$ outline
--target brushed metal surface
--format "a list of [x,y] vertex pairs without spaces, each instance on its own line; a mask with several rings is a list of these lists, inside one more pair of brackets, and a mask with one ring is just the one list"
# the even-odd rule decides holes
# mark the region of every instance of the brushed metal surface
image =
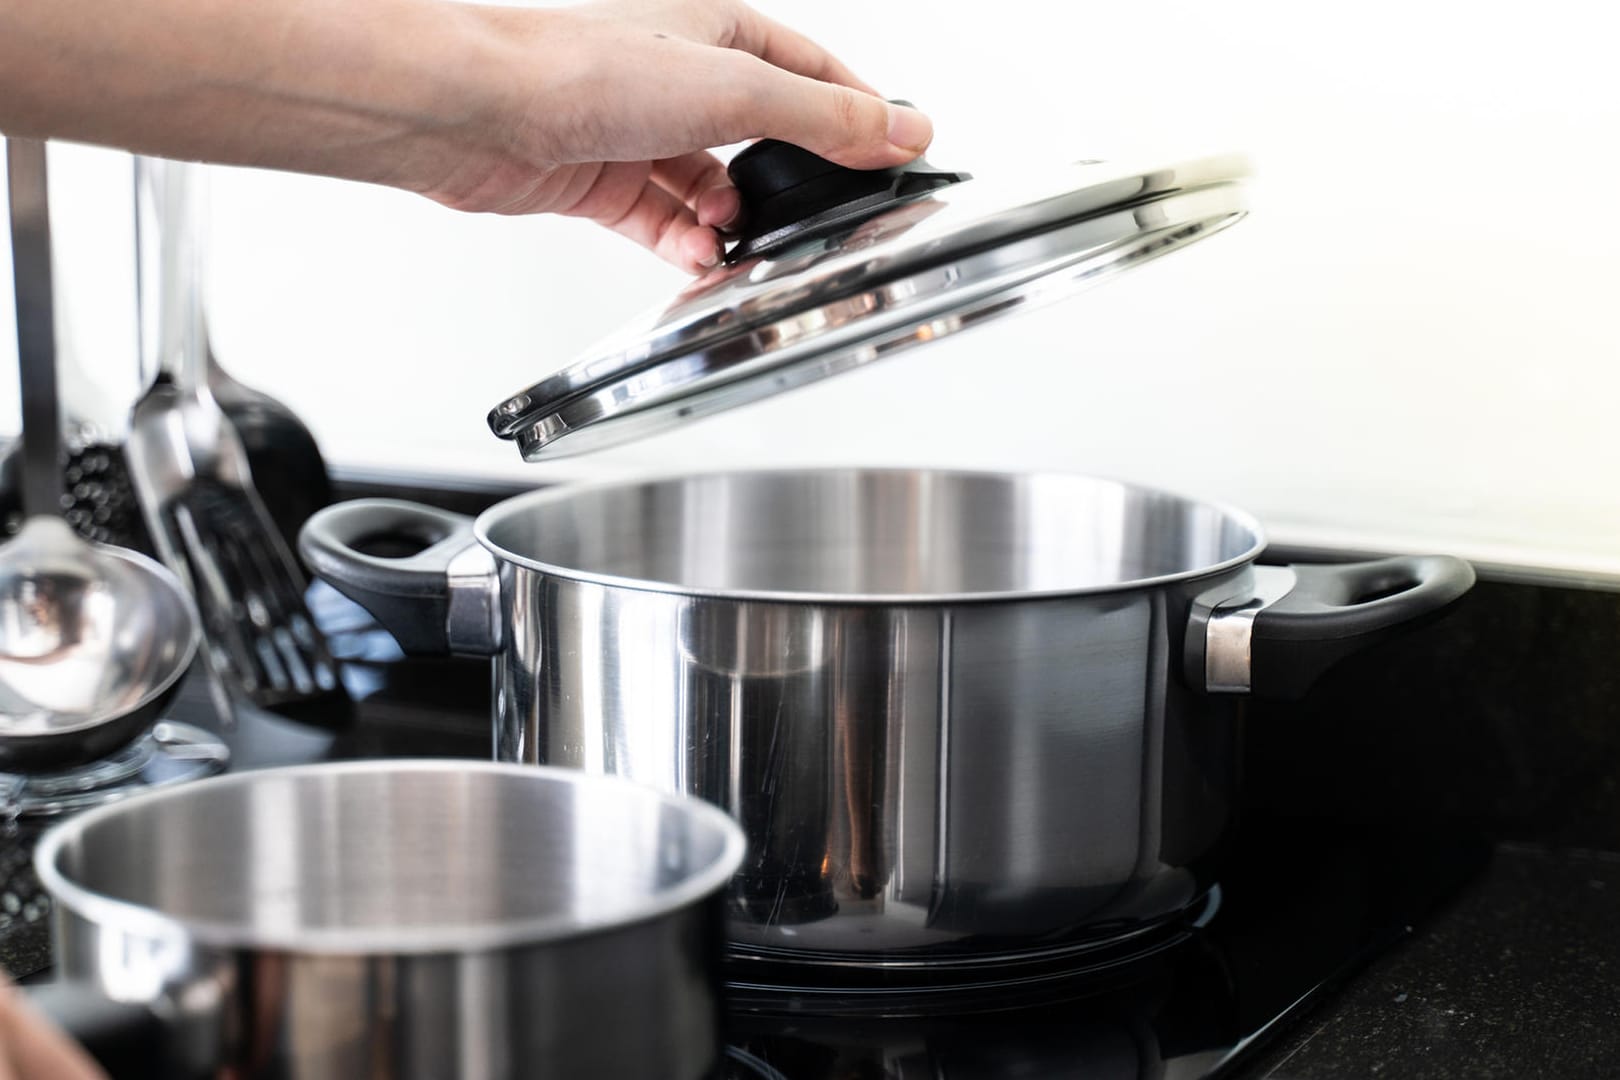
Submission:
[[714,898],[741,856],[741,836],[726,816],[700,803],[570,771],[523,769],[489,763],[420,761],[351,763],[251,772],[205,781],[88,812],[46,834],[35,857],[42,881],[56,899],[58,964],[66,977],[90,982],[107,998],[150,1005],[168,1025],[174,1076],[468,1078],[519,1076],[704,1077],[719,1061],[717,965],[722,921]]
[[1134,929],[1183,909],[1208,885],[1207,859],[1225,826],[1236,781],[1233,703],[1196,693],[1175,677],[1190,600],[1223,576],[1242,589],[1261,544],[1258,526],[1239,513],[1157,492],[1083,477],[896,470],[775,470],[537,492],[486,512],[477,529],[497,558],[505,640],[496,657],[496,757],[507,761],[564,765],[633,778],[723,805],[743,826],[750,848],[728,895],[730,941],[739,952],[821,963],[922,964],[991,958]]
[[144,290],[155,298],[157,377],[134,405],[124,454],[156,553],[188,587],[199,613],[208,647],[203,652],[220,717],[233,716],[233,695],[272,708],[328,702],[339,714],[347,700],[325,638],[306,609],[303,573],[255,489],[248,453],[232,421],[215,397],[209,383],[209,340],[203,299],[204,241],[195,189],[200,168],[186,163],[136,157],[136,176],[143,189],[149,188],[159,212],[158,273]]
[[516,440],[525,460],[549,459],[614,445],[848,371],[1011,313],[1055,302],[1120,271],[1162,256],[1230,226],[1247,213],[1247,162],[1228,155],[1147,167],[1083,161],[1018,176],[984,175],[908,199],[824,237],[718,268],[687,286],[673,301],[585,353],[572,364],[495,406],[488,418],[495,435]]

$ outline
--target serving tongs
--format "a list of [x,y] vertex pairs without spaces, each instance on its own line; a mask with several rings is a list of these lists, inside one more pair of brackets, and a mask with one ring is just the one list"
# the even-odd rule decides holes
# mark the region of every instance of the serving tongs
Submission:
[[[192,187],[193,166],[137,157],[137,238],[144,323],[148,301],[156,294],[156,380],[134,410],[126,453],[154,545],[165,562],[189,585],[200,611],[206,636],[205,655],[214,678],[216,703],[229,715],[222,688],[259,706],[330,724],[349,719],[349,701],[324,638],[306,606],[304,576],[255,489],[246,454],[237,433],[212,394],[208,379],[209,345],[200,287],[200,233]],[[156,211],[160,237],[156,289],[149,287],[151,257],[144,242],[140,195],[148,192]]]

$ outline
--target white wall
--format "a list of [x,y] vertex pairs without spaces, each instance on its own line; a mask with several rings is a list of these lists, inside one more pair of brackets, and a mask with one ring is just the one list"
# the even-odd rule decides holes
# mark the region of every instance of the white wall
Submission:
[[[128,156],[108,150],[52,143],[48,151],[58,354],[61,359],[60,394],[79,422],[90,424],[98,436],[117,437],[127,419],[127,409],[137,390],[133,273],[132,176]],[[20,427],[20,404],[16,386],[15,336],[9,229],[0,229],[0,432],[15,433]],[[9,206],[5,169],[0,169],[0,209]]]
[[1227,233],[1058,307],[937,344],[848,377],[617,451],[535,467],[486,432],[484,412],[675,289],[680,277],[625,242],[575,221],[462,217],[401,193],[241,170],[216,176],[212,308],[218,352],[232,372],[293,404],[339,463],[543,479],[754,462],[897,462],[1078,470],[1133,478],[1241,503],[1260,513],[1278,539],[1396,548],[1444,548],[1491,560],[1620,573],[1620,318],[1620,229],[1609,190],[1620,171],[1620,93],[1606,7],[1564,0],[1540,4],[1368,2],[1349,8],[1268,0],[1065,5],[1017,0],[988,5],[767,0],[761,6],[831,46],[887,93],[915,99],[936,117],[935,162],[987,176],[1023,163],[1097,157],[1153,161],[1229,149],[1248,151],[1259,168],[1254,216]]

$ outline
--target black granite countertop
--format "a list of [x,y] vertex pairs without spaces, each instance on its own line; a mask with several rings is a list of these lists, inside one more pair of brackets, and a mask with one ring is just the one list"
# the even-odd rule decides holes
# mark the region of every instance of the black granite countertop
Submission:
[[1620,667],[1620,595],[1610,591],[1484,581],[1451,617],[1394,650],[1345,664],[1314,691],[1306,720],[1273,707],[1256,709],[1246,798],[1275,810],[1299,809],[1370,822],[1467,822],[1495,840],[1492,858],[1454,897],[1338,991],[1317,1002],[1232,1075],[1244,1080],[1332,1080],[1373,1077],[1449,1080],[1504,1077],[1620,1077]]
[[1373,962],[1366,971],[1301,1019],[1281,1040],[1237,1074],[1247,1080],[1348,1080],[1379,1076],[1431,1080],[1543,1077],[1611,1077],[1620,1074],[1620,854],[1503,843],[1484,874],[1403,943]]

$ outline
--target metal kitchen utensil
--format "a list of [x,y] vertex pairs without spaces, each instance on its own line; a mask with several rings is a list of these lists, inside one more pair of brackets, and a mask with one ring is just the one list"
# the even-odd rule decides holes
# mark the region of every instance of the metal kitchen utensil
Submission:
[[143,299],[157,295],[159,377],[135,409],[127,453],[155,546],[164,560],[190,585],[202,615],[210,667],[219,680],[259,706],[328,720],[348,718],[348,701],[322,633],[307,610],[302,574],[256,491],[240,438],[211,393],[207,373],[208,341],[200,291],[198,238],[188,165],[137,158],[137,173],[147,177],[157,199],[162,238],[158,289],[142,286]]
[[[121,448],[128,435],[130,407],[136,395],[136,377],[124,382],[119,376],[130,375],[123,357],[115,355],[104,360],[75,347],[71,337],[65,336],[56,343],[58,395],[62,417],[62,443],[67,455],[61,478],[63,497],[61,515],[82,538],[152,554],[152,546]],[[12,442],[0,456],[0,537],[13,536],[21,529],[26,513],[22,503],[22,459],[20,443]],[[138,384],[142,391],[150,382]]]
[[123,1003],[148,1006],[164,1024],[152,1073],[173,1080],[201,1077],[415,1080],[527,1077],[698,1080],[716,1075],[720,1061],[720,894],[744,852],[741,831],[723,812],[705,803],[582,772],[462,761],[393,761],[319,765],[245,772],[135,797],[81,814],[46,833],[35,854],[39,877],[56,902],[56,960],[63,977]]
[[[1258,521],[1236,510],[1148,488],[1076,475],[916,469],[770,469],[549,487],[506,500],[472,519],[406,503],[368,500],[328,507],[305,525],[300,547],[313,570],[374,613],[408,651],[492,654],[496,757],[618,774],[726,806],[744,827],[750,851],[729,892],[729,935],[737,956],[825,969],[949,974],[1052,961],[1152,927],[1191,906],[1211,885],[1238,797],[1242,696],[1300,696],[1328,666],[1446,610],[1474,581],[1467,563],[1439,555],[1327,566],[1257,567],[1265,543]],[[423,550],[395,559],[361,550],[380,537],[411,539]]]
[[1044,304],[1223,229],[1245,216],[1247,165],[1237,157],[1221,157],[1146,169],[1090,161],[1006,184],[938,170],[924,163],[866,173],[842,168],[789,145],[764,139],[736,156],[730,167],[751,226],[727,263],[687,287],[672,303],[594,349],[567,368],[499,404],[488,417],[495,434],[516,441],[528,461],[593,450],[807,384],[1015,311]]
[[12,772],[61,769],[100,758],[131,742],[151,725],[178,686],[198,646],[197,622],[181,585],[168,570],[136,552],[85,542],[60,518],[60,423],[54,362],[54,313],[44,143],[12,138],[6,145],[24,426],[23,483],[29,517],[19,535],[0,548],[0,770]]

